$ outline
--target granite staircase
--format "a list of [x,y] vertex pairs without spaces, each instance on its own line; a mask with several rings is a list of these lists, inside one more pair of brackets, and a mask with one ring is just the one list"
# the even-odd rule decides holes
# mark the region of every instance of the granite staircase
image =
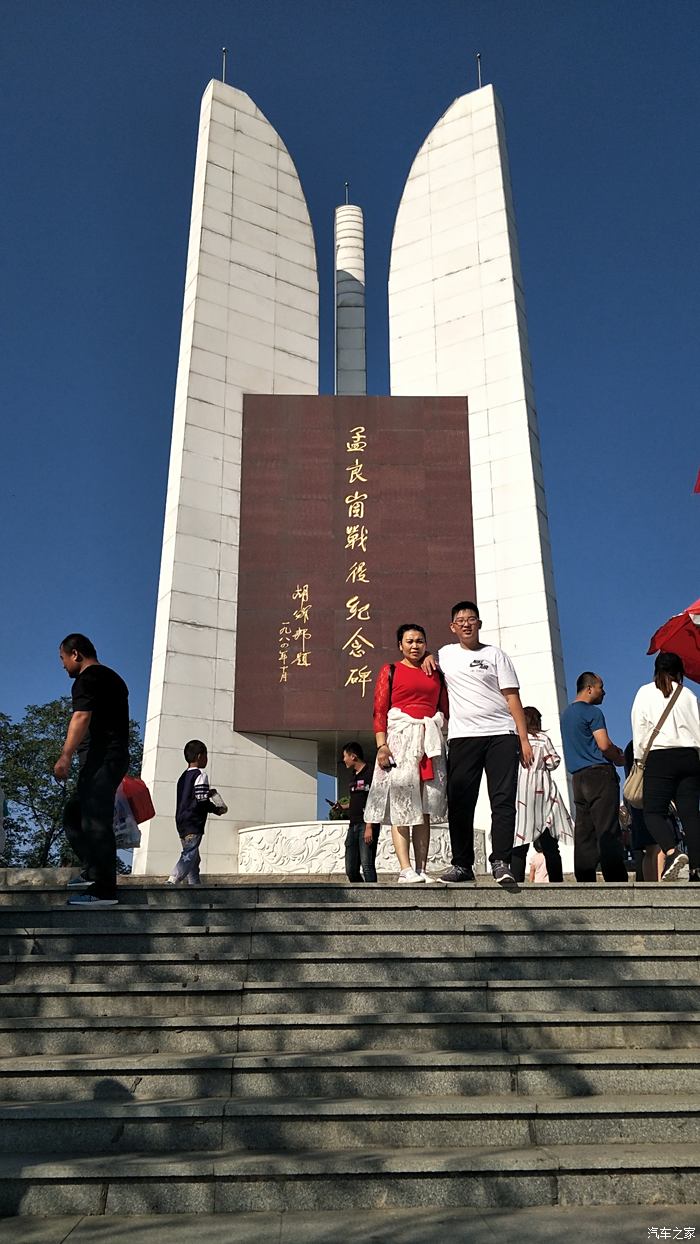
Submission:
[[679,885],[529,886],[505,893],[487,879],[470,888],[366,886],[264,879],[183,889],[127,878],[119,908],[94,912],[66,908],[65,888],[0,887],[0,1215],[116,1215],[513,1206],[696,1204],[700,1198],[700,887]]

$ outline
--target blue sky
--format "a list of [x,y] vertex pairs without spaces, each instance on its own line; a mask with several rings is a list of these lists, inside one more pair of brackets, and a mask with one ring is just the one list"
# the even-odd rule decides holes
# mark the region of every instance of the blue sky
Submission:
[[248,92],[282,135],[300,172],[316,232],[322,287],[322,391],[332,388],[332,214],[347,177],[367,225],[369,390],[387,391],[386,275],[394,214],[411,161],[429,129],[454,98],[475,85],[474,53],[481,50],[484,80],[493,82],[504,104],[524,275],[568,687],[582,668],[601,670],[608,689],[606,712],[615,741],[626,742],[631,698],[650,670],[645,648],[656,625],[700,595],[698,548],[700,500],[692,491],[699,464],[698,366],[700,23],[697,1],[559,0],[471,3],[466,0],[196,0],[3,1],[0,116],[5,185],[2,200],[2,436],[0,641],[4,654],[0,709],[13,714],[69,690],[55,651],[64,632],[81,628],[130,683],[134,716],[145,716],[199,101],[208,80],[219,73],[221,44],[229,47],[229,80]]

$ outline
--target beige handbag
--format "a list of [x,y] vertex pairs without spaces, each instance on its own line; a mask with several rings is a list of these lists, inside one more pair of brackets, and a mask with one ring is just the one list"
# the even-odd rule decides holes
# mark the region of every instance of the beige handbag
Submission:
[[631,771],[625,781],[623,788],[623,797],[633,808],[641,809],[643,805],[643,789],[644,767],[653,743],[679,696],[682,689],[682,684],[678,684],[649,738],[640,760],[635,760]]

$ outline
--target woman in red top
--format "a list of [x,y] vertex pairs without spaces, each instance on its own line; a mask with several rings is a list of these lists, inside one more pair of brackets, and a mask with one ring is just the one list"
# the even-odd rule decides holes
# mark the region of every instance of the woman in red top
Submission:
[[[378,751],[374,778],[365,809],[365,822],[391,824],[393,844],[400,864],[399,884],[413,884],[430,880],[425,872],[430,838],[430,822],[444,820],[447,812],[445,748],[442,732],[448,713],[447,691],[439,672],[428,675],[420,669],[426,650],[426,636],[423,626],[405,623],[397,629],[397,640],[401,658],[396,664],[383,666],[377,679],[374,698],[374,726]],[[412,836],[416,868],[411,868],[410,855]]]

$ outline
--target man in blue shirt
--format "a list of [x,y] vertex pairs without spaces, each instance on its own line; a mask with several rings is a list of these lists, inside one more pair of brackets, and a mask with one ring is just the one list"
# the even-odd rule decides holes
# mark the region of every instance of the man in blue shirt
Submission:
[[572,776],[575,807],[574,851],[574,871],[577,882],[595,882],[598,862],[606,881],[627,883],[628,879],[619,825],[620,789],[616,766],[624,766],[624,754],[610,739],[600,705],[605,694],[602,678],[588,670],[579,676],[576,687],[577,697],[562,714],[561,726],[566,765]]

